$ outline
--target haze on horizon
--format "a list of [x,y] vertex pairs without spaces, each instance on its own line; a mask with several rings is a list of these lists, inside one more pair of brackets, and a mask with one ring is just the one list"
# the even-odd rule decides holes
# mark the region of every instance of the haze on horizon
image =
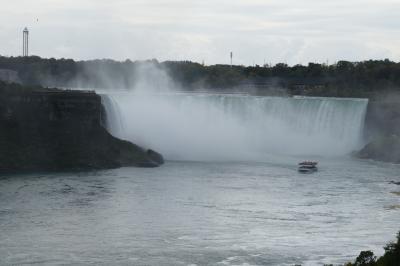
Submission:
[[332,63],[339,60],[355,61],[388,58],[394,61],[400,61],[400,21],[397,16],[400,12],[400,0],[339,0],[331,1],[309,0],[300,1],[296,0],[205,0],[201,1],[187,0],[117,0],[113,1],[97,0],[18,0],[12,1],[0,0],[0,55],[13,56],[21,55],[22,47],[22,30],[26,25],[30,31],[30,54],[46,57],[82,59],[109,58],[119,60],[140,60],[156,58],[161,61],[168,60],[189,60],[208,64],[229,63],[229,52],[234,51],[234,64],[242,64],[246,65],[285,62],[292,65],[299,63],[305,64],[309,62]]

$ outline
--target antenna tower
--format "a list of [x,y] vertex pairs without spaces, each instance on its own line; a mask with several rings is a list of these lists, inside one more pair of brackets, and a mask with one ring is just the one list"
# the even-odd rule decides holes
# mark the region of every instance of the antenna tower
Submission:
[[28,47],[29,43],[28,38],[29,40],[29,32],[26,26],[23,31],[23,57],[28,56],[28,51],[29,51]]

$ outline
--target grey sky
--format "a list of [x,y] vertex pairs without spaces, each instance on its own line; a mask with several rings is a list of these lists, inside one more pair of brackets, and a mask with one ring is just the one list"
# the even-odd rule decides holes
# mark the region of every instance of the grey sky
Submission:
[[290,64],[314,62],[332,62],[343,59],[355,61],[360,60],[389,58],[395,61],[400,61],[400,0],[207,0],[115,0],[111,1],[99,0],[0,0],[0,55],[21,55],[22,45],[22,28],[28,26],[30,33],[30,53],[44,57],[62,57],[78,59],[109,58],[120,60],[130,59],[189,60],[211,64],[229,62],[229,51],[233,51],[235,64],[255,64],[286,62]]

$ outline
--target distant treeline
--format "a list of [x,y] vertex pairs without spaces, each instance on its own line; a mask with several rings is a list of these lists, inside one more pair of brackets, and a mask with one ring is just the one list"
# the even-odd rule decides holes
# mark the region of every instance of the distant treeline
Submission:
[[84,61],[75,61],[71,59],[44,59],[36,56],[24,57],[0,57],[0,70],[5,71],[9,70],[16,71],[20,82],[29,85],[38,85],[58,87],[107,88],[132,88],[144,72],[151,75],[151,80],[158,79],[159,70],[165,71],[178,86],[186,90],[215,90],[219,91],[236,90],[260,94],[282,93],[321,96],[350,97],[371,97],[388,92],[400,92],[400,63],[396,63],[389,60],[371,60],[359,62],[340,61],[335,64],[330,65],[310,63],[306,66],[302,65],[289,66],[286,64],[280,63],[273,66],[239,66],[219,65],[205,66],[191,61],[172,61],[160,62],[156,60],[142,61],[132,61],[128,60],[121,62],[107,59]]

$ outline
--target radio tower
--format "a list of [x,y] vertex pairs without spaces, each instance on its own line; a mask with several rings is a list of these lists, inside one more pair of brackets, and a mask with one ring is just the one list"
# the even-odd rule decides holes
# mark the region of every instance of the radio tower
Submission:
[[23,57],[28,56],[28,46],[29,32],[26,26],[23,31]]

